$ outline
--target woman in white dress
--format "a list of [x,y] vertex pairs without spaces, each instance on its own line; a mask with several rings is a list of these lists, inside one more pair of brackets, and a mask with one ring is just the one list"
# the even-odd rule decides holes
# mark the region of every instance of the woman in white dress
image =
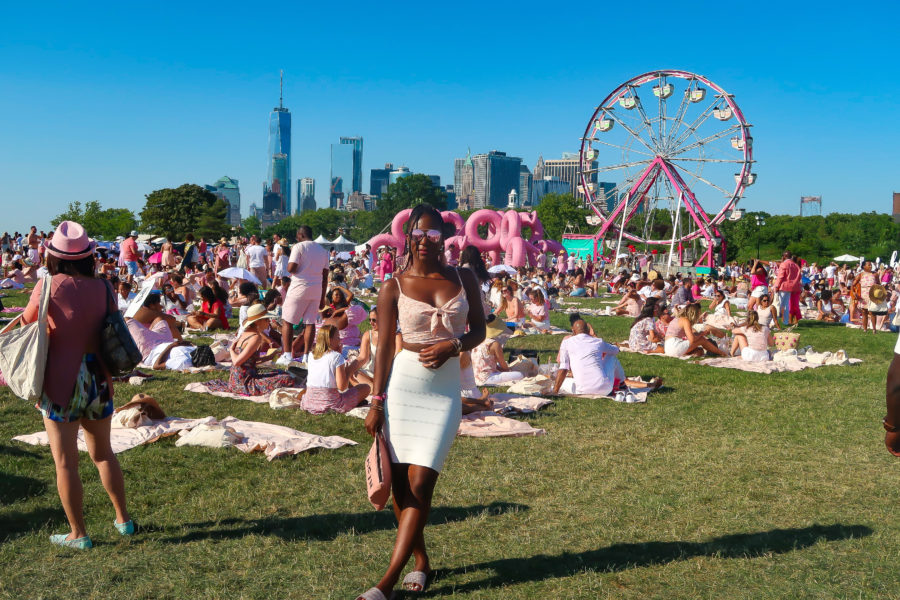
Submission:
[[431,570],[423,534],[435,485],[461,421],[461,383],[459,354],[477,347],[485,338],[485,320],[478,281],[470,269],[455,269],[442,264],[447,229],[437,209],[424,203],[413,208],[407,223],[407,243],[403,270],[382,285],[377,304],[377,318],[382,331],[391,332],[400,326],[403,349],[395,356],[395,336],[379,335],[376,352],[372,405],[366,421],[366,429],[372,436],[382,430],[391,455],[393,506],[398,522],[398,532],[388,569],[377,585],[358,597],[364,600],[385,600],[391,593],[410,557],[414,556],[414,570],[403,579],[404,591],[424,592]]

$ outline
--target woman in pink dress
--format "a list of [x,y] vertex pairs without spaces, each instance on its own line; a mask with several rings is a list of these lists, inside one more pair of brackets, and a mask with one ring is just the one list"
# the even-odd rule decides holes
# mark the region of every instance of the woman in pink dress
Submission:
[[394,261],[392,252],[388,250],[382,254],[380,267],[382,282],[386,281],[392,277],[394,272]]
[[176,264],[173,245],[170,241],[166,240],[166,242],[162,245],[161,250],[162,254],[161,259],[161,266],[163,270],[174,268]]

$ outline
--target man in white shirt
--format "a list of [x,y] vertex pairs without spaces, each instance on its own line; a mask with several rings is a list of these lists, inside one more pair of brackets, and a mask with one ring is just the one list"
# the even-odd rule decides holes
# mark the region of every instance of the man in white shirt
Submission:
[[245,248],[244,252],[247,258],[248,268],[261,282],[261,287],[266,288],[268,280],[267,276],[269,269],[269,263],[270,259],[268,251],[265,247],[260,245],[258,237],[254,235],[250,239],[250,244]]
[[287,269],[291,276],[291,282],[282,306],[282,341],[284,353],[278,362],[288,362],[292,354],[292,345],[293,325],[304,324],[304,353],[311,351],[315,332],[315,325],[319,309],[325,306],[325,293],[327,282],[329,259],[327,250],[313,241],[311,227],[304,225],[297,230],[297,242],[292,248]]
[[[554,386],[553,393],[586,394],[607,395],[618,388],[625,380],[624,370],[616,356],[619,351],[618,347],[591,335],[586,322],[579,319],[572,324],[573,335],[563,340],[559,352],[559,368]],[[570,371],[573,377],[566,377]]]

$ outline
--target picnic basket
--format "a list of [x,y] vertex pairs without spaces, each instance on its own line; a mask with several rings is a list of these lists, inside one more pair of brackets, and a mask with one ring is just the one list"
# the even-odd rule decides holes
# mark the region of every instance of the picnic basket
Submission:
[[796,325],[773,334],[776,350],[780,351],[798,348],[800,333],[793,332]]

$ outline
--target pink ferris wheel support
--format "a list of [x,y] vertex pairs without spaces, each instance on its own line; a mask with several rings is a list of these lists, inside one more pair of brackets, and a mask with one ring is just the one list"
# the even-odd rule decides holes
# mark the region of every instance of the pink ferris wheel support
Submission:
[[659,70],[634,77],[613,90],[594,111],[582,137],[578,193],[601,221],[596,241],[616,240],[617,254],[623,241],[652,247],[669,246],[669,255],[673,256],[677,247],[681,265],[685,249],[691,250],[699,243],[703,253],[694,253],[694,265],[714,267],[718,251],[724,262],[725,243],[718,225],[733,213],[748,186],[754,183],[751,127],[731,94],[703,76],[680,70]]

